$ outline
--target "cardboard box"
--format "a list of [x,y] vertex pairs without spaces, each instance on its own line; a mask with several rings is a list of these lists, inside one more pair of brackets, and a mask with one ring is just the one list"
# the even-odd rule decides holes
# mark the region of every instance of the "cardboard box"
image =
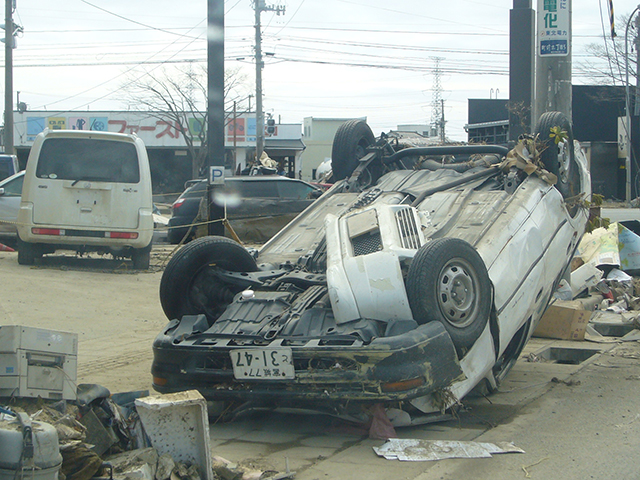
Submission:
[[534,331],[533,336],[547,338],[579,341],[584,340],[586,327],[590,319],[592,312],[584,309],[580,302],[564,302],[558,301],[548,308]]

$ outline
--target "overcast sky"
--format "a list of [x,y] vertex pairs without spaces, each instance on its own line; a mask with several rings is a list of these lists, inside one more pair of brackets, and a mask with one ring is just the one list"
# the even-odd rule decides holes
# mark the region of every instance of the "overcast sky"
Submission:
[[[508,98],[508,29],[511,0],[397,0],[281,0],[267,3],[286,7],[285,15],[263,12],[263,52],[268,54],[263,76],[264,110],[285,123],[302,123],[303,117],[366,117],[376,134],[396,128],[397,124],[422,124],[431,122],[436,56],[439,60],[447,137],[464,141],[468,98]],[[31,110],[125,110],[123,88],[127,80],[148,71],[184,66],[190,61],[206,64],[206,1],[132,0],[16,0],[14,20],[25,29],[14,52],[14,89]],[[249,82],[247,93],[254,86],[254,14],[251,0],[226,0],[225,5],[225,55],[227,68],[241,68]],[[602,42],[601,10],[607,24],[606,0],[578,0],[573,6],[573,66],[585,59],[585,44]],[[614,0],[616,14],[628,14],[638,5],[632,0]],[[589,79],[573,75],[575,84],[594,83]]]

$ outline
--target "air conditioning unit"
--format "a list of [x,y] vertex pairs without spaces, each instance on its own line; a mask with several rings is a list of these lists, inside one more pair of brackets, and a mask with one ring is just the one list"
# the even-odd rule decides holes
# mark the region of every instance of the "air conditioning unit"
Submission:
[[30,397],[34,398],[76,400],[77,352],[78,336],[74,333],[62,332],[22,326],[0,326],[0,397]]

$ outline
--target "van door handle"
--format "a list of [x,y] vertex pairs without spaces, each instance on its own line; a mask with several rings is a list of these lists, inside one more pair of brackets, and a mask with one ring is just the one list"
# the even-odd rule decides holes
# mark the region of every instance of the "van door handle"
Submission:
[[88,207],[82,207],[80,208],[81,212],[92,212],[92,208]]

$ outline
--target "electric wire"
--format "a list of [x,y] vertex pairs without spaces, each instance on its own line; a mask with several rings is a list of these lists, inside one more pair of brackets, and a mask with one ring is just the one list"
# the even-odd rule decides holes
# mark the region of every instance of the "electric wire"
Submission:
[[[175,35],[183,36],[183,34],[179,34],[171,31],[163,29],[139,22],[130,18],[123,16],[111,11],[93,4],[86,0],[79,0],[83,3],[103,12],[121,19],[144,27],[148,29],[170,34]],[[200,38],[198,37],[192,37],[195,38]]]

